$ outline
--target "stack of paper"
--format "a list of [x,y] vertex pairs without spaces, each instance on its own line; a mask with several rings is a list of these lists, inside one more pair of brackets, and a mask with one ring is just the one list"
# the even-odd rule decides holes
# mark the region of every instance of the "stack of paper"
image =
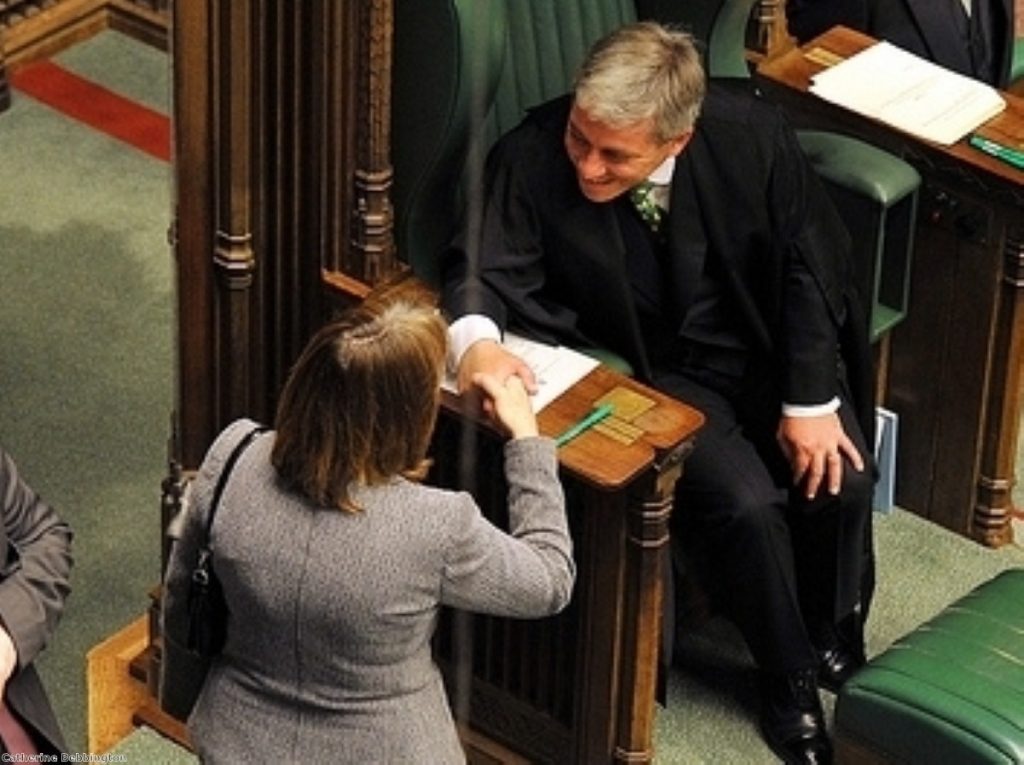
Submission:
[[987,84],[959,74],[883,41],[876,44],[814,76],[809,90],[822,98],[916,136],[945,145],[951,145],[1006,108],[1006,103],[998,91]]
[[[599,362],[594,358],[564,346],[553,346],[538,342],[506,331],[503,344],[506,349],[518,356],[530,366],[536,378],[538,389],[532,400],[534,411],[538,412],[571,387],[598,366]],[[450,374],[442,383],[442,388],[457,393],[457,380]]]

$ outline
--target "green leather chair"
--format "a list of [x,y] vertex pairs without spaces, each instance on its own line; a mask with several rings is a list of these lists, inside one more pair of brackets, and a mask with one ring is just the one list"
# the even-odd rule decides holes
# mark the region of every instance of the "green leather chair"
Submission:
[[635,0],[639,16],[644,19],[652,19],[678,26],[690,32],[697,40],[702,42],[706,70],[711,77],[747,78],[750,74],[750,67],[746,55],[747,30],[756,0]]

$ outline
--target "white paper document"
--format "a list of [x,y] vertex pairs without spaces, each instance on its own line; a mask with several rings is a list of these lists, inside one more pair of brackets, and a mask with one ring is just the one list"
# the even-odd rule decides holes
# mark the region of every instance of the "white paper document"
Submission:
[[[506,332],[503,343],[505,348],[521,358],[531,367],[538,382],[538,391],[532,398],[534,411],[538,412],[571,387],[599,365],[599,360],[564,346],[554,346],[542,343],[511,333]],[[457,385],[453,376],[448,375],[442,387],[451,392],[457,392]]]
[[987,84],[952,71],[886,42],[881,41],[812,77],[810,91],[815,95],[866,116],[871,117],[911,134],[944,145],[953,144],[1007,107],[1005,101],[997,90]]

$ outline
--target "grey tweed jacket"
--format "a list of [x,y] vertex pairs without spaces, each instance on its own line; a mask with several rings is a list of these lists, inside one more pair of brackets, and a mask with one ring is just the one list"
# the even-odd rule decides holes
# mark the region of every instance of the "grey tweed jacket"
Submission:
[[[215,565],[231,611],[226,648],[213,664],[189,720],[189,731],[203,762],[461,763],[465,761],[430,644],[440,604],[511,617],[539,617],[560,611],[570,599],[575,573],[553,441],[541,437],[508,442],[505,455],[509,492],[510,534],[488,523],[470,496],[396,479],[384,486],[359,490],[353,497],[365,511],[355,515],[318,507],[282,486],[269,459],[274,434],[259,436],[237,463],[218,508],[212,535]],[[241,419],[227,428],[213,444],[194,483],[181,535],[173,548],[165,582],[163,623],[164,637],[184,644],[188,577],[216,478],[230,450],[255,423]]]

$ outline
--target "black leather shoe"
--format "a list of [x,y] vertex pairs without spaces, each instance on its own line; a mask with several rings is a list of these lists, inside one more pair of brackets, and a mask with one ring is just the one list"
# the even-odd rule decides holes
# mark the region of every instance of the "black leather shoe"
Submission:
[[836,624],[823,620],[809,620],[808,625],[809,633],[819,659],[818,680],[820,686],[836,694],[842,685],[866,664],[863,633],[858,615],[853,614]]
[[818,683],[824,688],[836,694],[844,683],[866,664],[863,651],[851,650],[840,643],[836,643],[829,647],[818,651],[820,661],[818,671]]
[[787,674],[776,674],[762,673],[760,680],[761,688],[761,727],[764,738],[775,753],[788,765],[831,765],[833,756],[831,743],[828,737],[819,696],[815,669],[809,669]]

